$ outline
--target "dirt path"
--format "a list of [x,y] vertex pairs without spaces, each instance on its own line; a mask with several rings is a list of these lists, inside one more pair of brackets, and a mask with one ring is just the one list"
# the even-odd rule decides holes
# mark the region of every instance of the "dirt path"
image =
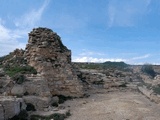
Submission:
[[65,104],[66,106],[70,106],[71,112],[72,115],[66,120],[160,120],[160,106],[154,103],[149,101],[146,97],[141,94],[137,92],[109,92],[111,93],[95,94],[90,96],[89,98],[75,99],[71,101],[67,101]]

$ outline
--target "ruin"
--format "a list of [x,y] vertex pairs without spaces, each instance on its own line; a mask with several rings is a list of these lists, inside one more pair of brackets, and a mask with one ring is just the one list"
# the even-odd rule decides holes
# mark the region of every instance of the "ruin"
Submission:
[[74,97],[82,96],[83,92],[82,91],[82,85],[81,85],[73,68],[71,61],[71,51],[67,49],[67,47],[63,45],[63,44],[60,37],[54,32],[50,29],[46,28],[38,28],[36,29],[32,29],[34,30],[29,33],[29,38],[28,43],[26,47],[25,53],[26,59],[29,65],[35,68],[40,75],[47,81],[50,92],[53,95],[75,96]]

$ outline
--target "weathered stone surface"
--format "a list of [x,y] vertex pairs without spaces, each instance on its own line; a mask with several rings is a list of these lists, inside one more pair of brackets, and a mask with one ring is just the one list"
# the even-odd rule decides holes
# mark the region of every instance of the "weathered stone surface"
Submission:
[[[67,115],[71,112],[68,110],[59,110],[57,111],[46,111],[48,112],[42,111],[36,111],[34,112],[30,115],[33,120],[34,118],[34,116],[38,116],[39,119],[43,117],[43,118],[47,118],[55,115],[59,115],[59,117],[54,118],[56,119],[63,120],[69,116]],[[54,119],[53,117],[51,120]]]
[[71,62],[71,51],[67,49],[67,47],[63,45],[59,36],[51,30],[46,28],[38,28],[36,29],[32,29],[34,30],[29,33],[29,38],[28,43],[26,47],[26,50],[25,55],[29,65],[33,66],[37,71],[37,72],[41,74],[48,83],[48,86],[52,95],[56,95],[73,96],[82,96],[82,85],[80,84]]
[[154,101],[154,102],[159,104],[160,102],[160,95],[155,94],[153,91],[154,90],[150,90],[145,87],[147,86],[142,86],[144,87],[138,87],[139,91],[151,100]]
[[20,98],[11,97],[7,96],[8,97],[2,96],[0,96],[0,111],[3,111],[1,112],[3,113],[0,112],[0,118],[4,118],[2,119],[0,119],[1,120],[9,120],[7,119],[11,118],[16,115],[20,113],[19,112],[23,109],[25,109],[25,105],[22,99]]
[[4,108],[0,103],[0,120],[4,120],[5,114],[4,116],[5,112],[4,114]]
[[51,98],[51,104],[58,104],[59,100],[60,99],[56,96],[55,96]]
[[148,90],[145,86],[141,87],[138,87],[139,91],[143,93],[146,97],[150,98],[152,93],[154,92],[152,90]]
[[[21,49],[17,49],[10,53],[7,57],[2,61],[2,63],[0,63],[0,64],[2,64],[2,65],[7,65],[8,66],[8,65],[11,66],[15,64],[19,64],[25,61],[23,61],[24,56],[23,55],[24,55],[24,50]],[[15,63],[13,64],[13,63]]]
[[43,112],[44,109],[49,107],[51,103],[51,98],[50,97],[46,97],[32,96],[23,96],[23,98],[26,104],[30,103],[30,104],[34,105],[35,109],[38,110],[42,110]]
[[11,93],[12,95],[21,96],[23,96],[25,92],[25,89],[23,85],[16,85],[12,88]]
[[34,95],[44,97],[50,97],[51,95],[50,90],[48,86],[48,83],[43,77],[39,76],[35,76],[31,77],[25,77],[29,80],[24,83],[25,93],[26,94],[30,95]]

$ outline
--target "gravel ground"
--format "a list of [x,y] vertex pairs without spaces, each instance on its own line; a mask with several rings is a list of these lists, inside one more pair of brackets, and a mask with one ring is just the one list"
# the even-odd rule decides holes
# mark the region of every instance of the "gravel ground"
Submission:
[[68,101],[65,102],[65,106],[70,108],[72,115],[66,120],[160,120],[160,106],[155,103],[151,102],[151,101],[141,94],[137,92],[133,92],[129,91],[121,92],[116,91],[116,92],[103,93],[98,93],[94,94],[87,98],[76,99]]

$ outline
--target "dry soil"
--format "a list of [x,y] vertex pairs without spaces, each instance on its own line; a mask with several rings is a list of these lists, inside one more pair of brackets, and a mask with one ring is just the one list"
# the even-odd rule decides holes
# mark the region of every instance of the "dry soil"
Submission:
[[65,106],[70,108],[71,109],[71,113],[72,115],[66,120],[160,120],[160,106],[157,104],[151,101],[140,93],[138,92],[126,91],[124,92],[117,91],[113,92],[109,92],[99,93],[94,94],[87,98],[76,99],[68,101],[66,101]]

